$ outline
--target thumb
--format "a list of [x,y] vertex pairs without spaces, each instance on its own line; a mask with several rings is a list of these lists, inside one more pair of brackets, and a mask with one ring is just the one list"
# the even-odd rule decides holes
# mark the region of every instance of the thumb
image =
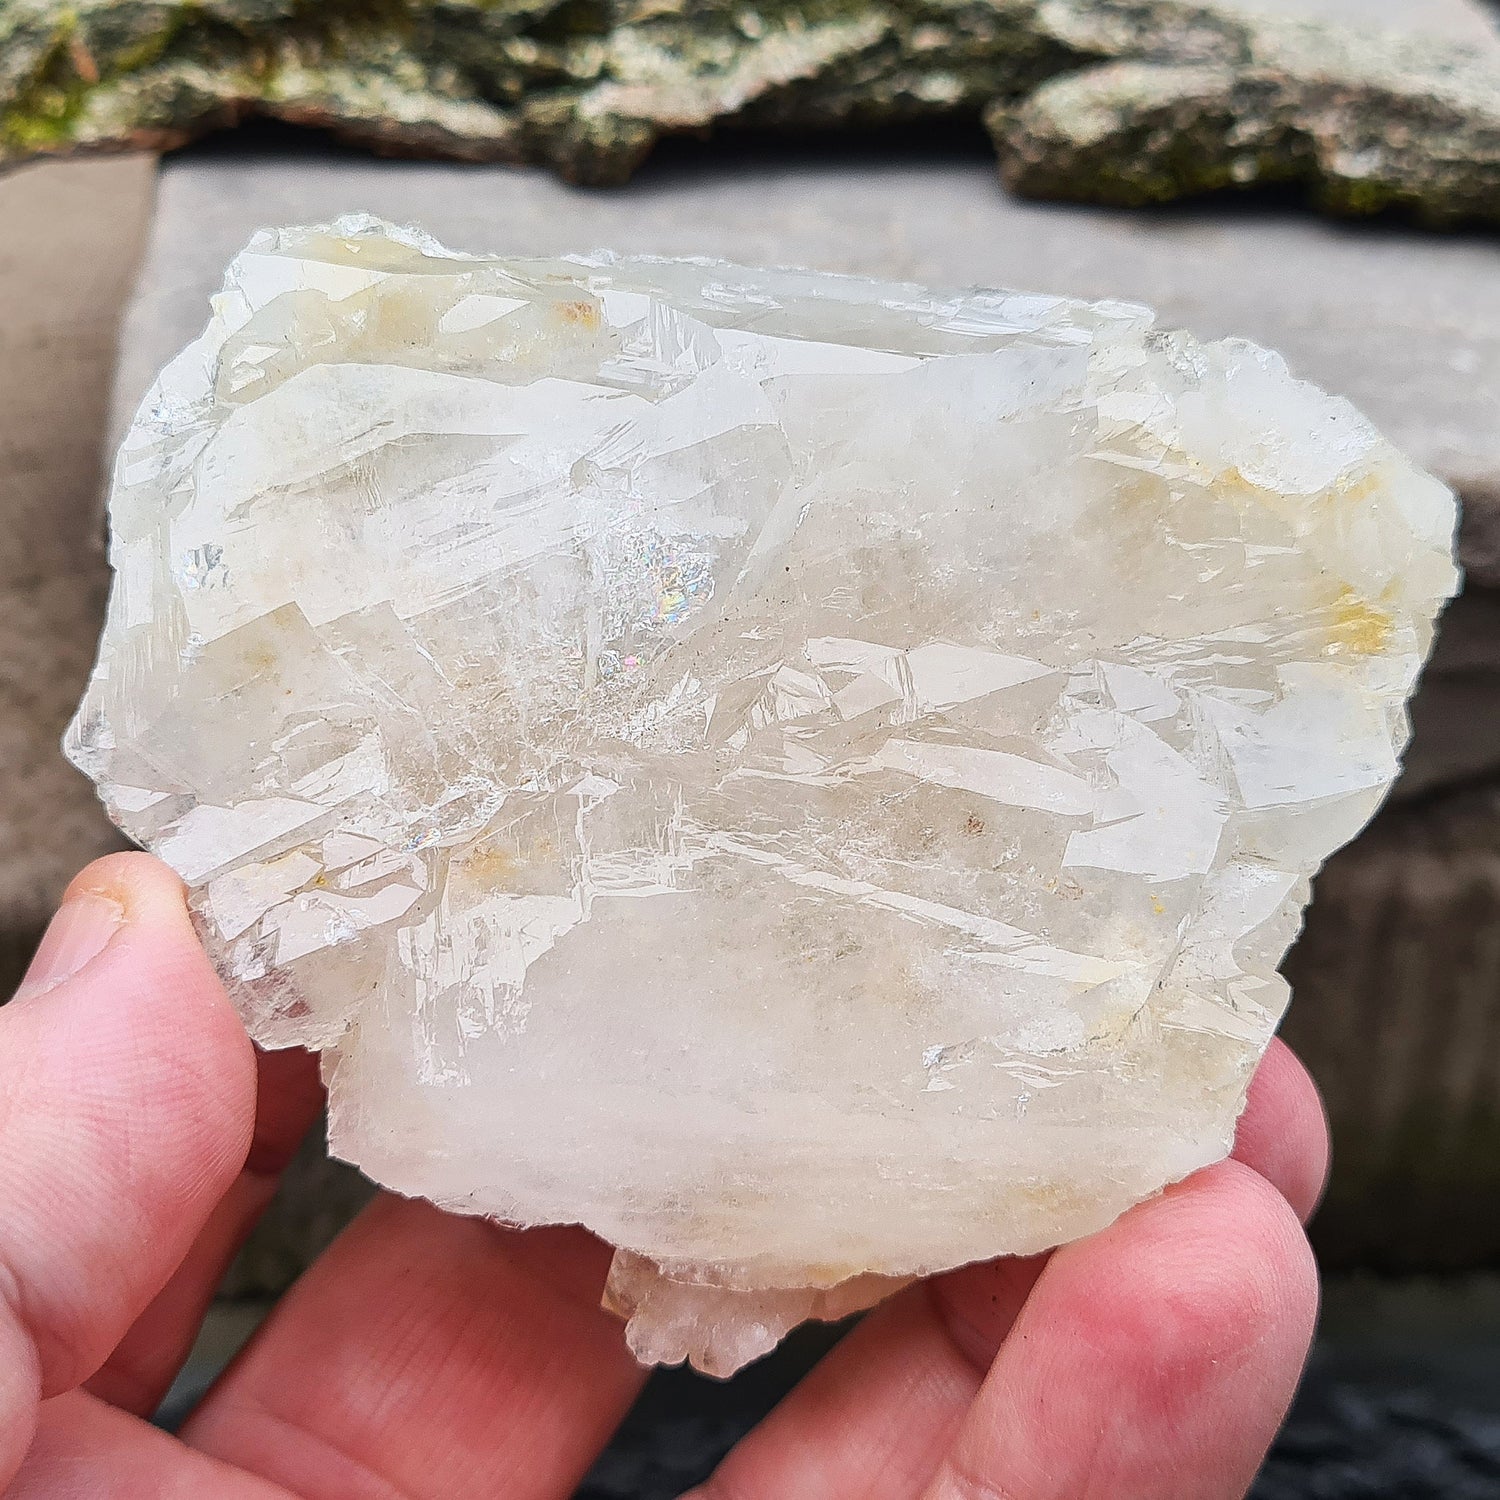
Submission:
[[148,855],[125,854],[98,861],[73,881],[14,1000],[0,1011],[0,1490],[19,1465],[32,1438],[39,1401],[75,1386],[92,1374],[173,1271],[245,1159],[253,1127],[255,1088],[254,1052],[194,934],[176,875]]

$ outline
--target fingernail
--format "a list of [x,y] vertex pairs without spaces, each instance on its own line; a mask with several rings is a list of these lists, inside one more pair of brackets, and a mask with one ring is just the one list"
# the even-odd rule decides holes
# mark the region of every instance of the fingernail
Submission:
[[124,922],[124,909],[120,903],[100,893],[84,891],[66,901],[51,921],[16,995],[19,998],[49,990],[71,978],[101,953]]

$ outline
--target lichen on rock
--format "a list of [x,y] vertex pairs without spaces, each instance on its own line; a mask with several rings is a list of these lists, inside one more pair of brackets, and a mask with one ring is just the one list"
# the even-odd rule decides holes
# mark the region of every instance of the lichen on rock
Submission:
[[1183,6],[1144,0],[1141,4],[1098,7],[1113,22],[1131,12],[1130,30],[1079,28],[1077,45],[1116,57],[1048,80],[1018,102],[991,105],[988,120],[1007,183],[1028,195],[1140,205],[1213,190],[1277,183],[1303,184],[1327,210],[1354,216],[1398,207],[1433,225],[1500,221],[1500,68],[1492,56],[1419,39],[1286,20],[1234,18],[1185,33],[1177,25]]
[[349,0],[322,6],[303,0],[6,0],[0,7],[0,163],[52,150],[174,144],[251,113],[320,125],[382,151],[544,164],[581,183],[624,180],[663,135],[728,124],[806,129],[953,115],[987,118],[1007,181],[1020,192],[1132,204],[1263,182],[1305,183],[1326,208],[1356,214],[1397,206],[1433,223],[1500,222],[1500,50],[1249,14],[1234,0],[773,0],[740,7],[704,0]]

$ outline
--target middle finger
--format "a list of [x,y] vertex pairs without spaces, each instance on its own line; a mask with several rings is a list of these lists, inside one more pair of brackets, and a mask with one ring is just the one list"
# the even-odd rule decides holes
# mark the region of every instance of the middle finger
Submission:
[[[796,1495],[799,1500],[907,1500],[924,1485],[951,1440],[1048,1258],[1009,1258],[968,1266],[907,1290],[871,1314],[762,1423],[739,1443],[693,1500],[756,1500],[765,1495]],[[1270,1181],[1304,1219],[1321,1193],[1328,1155],[1326,1123],[1314,1083],[1291,1050],[1276,1039],[1252,1082],[1233,1155]]]

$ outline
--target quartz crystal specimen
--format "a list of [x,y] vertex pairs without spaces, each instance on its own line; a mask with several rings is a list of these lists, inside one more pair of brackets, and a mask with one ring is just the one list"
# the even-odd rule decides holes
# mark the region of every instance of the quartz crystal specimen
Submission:
[[67,743],[123,828],[182,872],[206,944],[258,1041],[323,1050],[335,1150],[393,1189],[520,1225],[580,1221],[619,1248],[606,1292],[640,1358],[730,1372],[805,1318],[843,1315],[914,1275],[1077,1238],[1227,1150],[1249,1077],[1288,997],[1277,971],[1320,861],[1362,827],[1396,774],[1410,692],[1454,576],[1452,496],[1386,444],[1350,406],[1295,380],[1275,354],[1158,331],[1143,308],[990,290],[951,294],[821,274],[603,255],[547,261],[460,256],[415,233],[356,216],[324,228],[260,232],[232,266],[206,332],[163,371],[119,453],[111,505],[115,582],[100,661]]

